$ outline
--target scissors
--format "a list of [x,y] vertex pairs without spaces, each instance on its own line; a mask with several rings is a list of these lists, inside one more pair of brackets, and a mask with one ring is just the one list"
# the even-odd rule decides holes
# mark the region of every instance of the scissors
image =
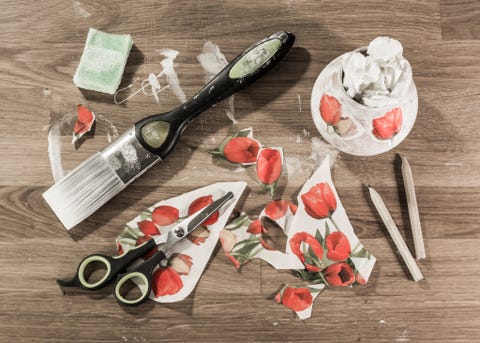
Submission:
[[[154,270],[161,261],[167,258],[173,246],[184,239],[188,234],[200,226],[207,219],[218,210],[234,196],[232,192],[228,192],[222,197],[210,204],[200,211],[188,217],[168,231],[167,239],[160,239],[164,236],[154,236],[144,243],[128,251],[122,255],[113,257],[101,254],[92,254],[87,256],[79,263],[75,277],[71,280],[66,281],[58,279],[57,282],[60,286],[67,287],[77,286],[87,290],[97,290],[105,286],[117,275],[117,279],[114,288],[114,294],[116,299],[120,304],[127,305],[138,305],[145,301],[150,294],[152,286],[152,278]],[[88,266],[93,266],[93,264],[102,265],[106,273],[97,281],[93,282],[89,282],[86,271]],[[153,254],[149,259],[137,264],[133,264],[141,257],[151,250],[158,245],[158,251]],[[131,293],[128,285],[133,283],[140,291],[140,295],[136,296],[132,299],[129,293]]]

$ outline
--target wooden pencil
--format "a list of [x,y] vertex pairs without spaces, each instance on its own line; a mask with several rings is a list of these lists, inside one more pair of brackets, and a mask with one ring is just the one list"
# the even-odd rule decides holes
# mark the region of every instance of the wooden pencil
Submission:
[[403,181],[406,194],[408,208],[411,227],[414,244],[415,254],[417,260],[426,258],[425,248],[424,244],[422,231],[418,208],[412,173],[410,165],[408,161],[405,156],[401,156],[402,162],[402,168]]
[[424,278],[411,253],[401,235],[393,219],[384,202],[378,193],[370,186],[368,186],[371,199],[378,212],[388,231],[395,245],[407,266],[413,278],[416,282]]

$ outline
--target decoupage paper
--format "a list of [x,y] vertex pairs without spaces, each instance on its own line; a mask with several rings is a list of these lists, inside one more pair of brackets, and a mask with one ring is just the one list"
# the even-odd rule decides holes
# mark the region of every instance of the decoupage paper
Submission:
[[[220,231],[224,228],[238,200],[246,187],[246,182],[220,182],[160,202],[147,209],[134,219],[128,223],[116,240],[118,250],[121,254],[142,243],[156,235],[165,236],[172,227],[190,215],[200,210],[230,191],[234,193],[234,198],[227,203],[215,214],[208,219],[185,239],[174,246],[172,253],[165,264],[160,265],[154,273],[152,283],[152,292],[149,298],[158,302],[169,303],[183,300],[192,292],[205,268],[217,243]],[[142,258],[147,259],[156,250],[152,251]]]
[[[337,193],[331,178],[329,161],[327,157],[312,176],[303,186],[297,198],[298,206],[285,200],[276,200],[269,203],[257,219],[252,221],[243,214],[220,232],[220,239],[225,253],[237,269],[253,258],[260,258],[278,269],[291,269],[295,275],[311,284],[307,286],[297,286],[285,285],[276,297],[276,301],[292,309],[302,319],[310,318],[313,301],[325,286],[350,286],[367,283],[375,262],[375,257],[368,252],[359,241],[355,233]],[[264,224],[266,218],[278,225],[287,236],[287,245],[284,253],[271,246],[268,241],[268,231]]]

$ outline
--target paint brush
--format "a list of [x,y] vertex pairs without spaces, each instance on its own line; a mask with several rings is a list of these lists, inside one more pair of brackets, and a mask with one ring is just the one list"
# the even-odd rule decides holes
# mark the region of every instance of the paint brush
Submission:
[[367,185],[371,199],[378,212],[388,231],[395,245],[408,268],[415,282],[417,282],[424,278],[411,253],[401,235],[394,221],[383,200],[379,194],[369,185]]
[[424,259],[426,258],[425,248],[424,244],[422,231],[418,208],[414,184],[413,179],[412,171],[409,163],[405,156],[401,156],[402,162],[402,173],[407,202],[408,209],[410,222],[414,244],[415,254],[417,260]]
[[232,61],[193,97],[172,111],[144,118],[110,144],[84,162],[45,192],[43,196],[65,228],[70,229],[92,214],[109,200],[167,155],[172,149],[181,134],[192,120],[201,113],[223,99],[244,88],[262,76],[282,59],[293,45],[295,38],[292,33],[282,31],[271,35],[250,47]]

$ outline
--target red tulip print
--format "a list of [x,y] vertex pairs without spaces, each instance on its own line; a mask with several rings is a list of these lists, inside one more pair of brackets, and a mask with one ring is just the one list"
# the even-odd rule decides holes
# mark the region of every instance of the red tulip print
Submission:
[[166,205],[162,205],[154,209],[152,213],[152,219],[154,223],[160,226],[167,226],[172,224],[176,222],[179,218],[179,212],[177,208],[170,206]]
[[160,232],[156,226],[154,222],[148,220],[144,220],[142,221],[137,223],[138,227],[143,234],[146,235],[160,235]]
[[275,299],[278,303],[282,303],[282,304],[296,312],[302,311],[306,309],[313,304],[313,298],[309,289],[304,287],[295,288],[288,286],[283,290],[283,294],[278,293]]
[[266,148],[261,150],[258,156],[257,163],[257,175],[259,179],[262,183],[266,185],[270,185],[274,183],[279,179],[282,169],[282,156],[280,150],[270,148]]
[[[142,244],[151,239],[151,237],[147,235],[143,236],[138,237],[136,242],[135,246],[138,246]],[[153,248],[142,256],[142,259],[146,260],[150,258],[153,254],[158,251],[158,249],[156,245],[154,248]]]
[[118,254],[119,256],[124,254],[125,253],[121,244],[119,244],[121,243],[117,241],[116,243]]
[[288,208],[290,208],[290,210],[294,215],[296,213],[297,207],[296,205],[291,202],[284,200],[274,200],[267,204],[266,208],[265,209],[265,213],[270,219],[275,220],[282,218],[286,213]]
[[233,263],[236,268],[239,269],[241,265],[239,261],[233,256],[230,254],[234,247],[236,243],[236,235],[232,232],[228,230],[222,229],[220,232],[219,237],[221,244],[225,254],[229,260]]
[[360,273],[357,273],[355,277],[355,281],[359,284],[361,285],[365,285],[367,281],[365,279]]
[[178,273],[171,267],[159,267],[154,273],[152,279],[152,289],[156,297],[168,295],[172,295],[178,293],[183,287],[183,283]]
[[325,278],[330,285],[339,286],[348,286],[355,281],[355,276],[352,268],[346,263],[338,263],[328,267],[325,271]]
[[252,234],[257,234],[266,233],[267,231],[259,219],[256,219],[251,222],[247,230],[247,232],[251,233]]
[[336,209],[337,205],[336,199],[332,189],[328,183],[319,183],[314,186],[306,193],[301,195],[302,202],[304,203],[306,212],[312,217],[316,219],[320,219],[325,218],[331,216]]
[[77,119],[74,126],[73,131],[73,135],[72,144],[86,133],[90,131],[93,124],[95,120],[95,114],[84,106],[78,104],[77,109]]
[[340,120],[341,114],[341,105],[338,100],[334,97],[327,94],[323,94],[320,103],[320,113],[324,121],[329,125],[333,125],[337,124]]
[[290,247],[292,251],[301,261],[305,266],[308,271],[313,272],[318,272],[322,269],[318,266],[310,263],[306,259],[303,252],[301,247],[302,243],[308,245],[311,250],[315,255],[309,257],[316,259],[320,265],[323,255],[323,249],[320,243],[316,238],[309,234],[305,232],[297,232],[290,240]]
[[[210,204],[214,202],[212,195],[206,195],[208,196],[203,196],[197,199],[190,204],[188,211],[188,215],[190,216],[204,208]],[[208,218],[201,224],[206,225],[211,225],[217,222],[217,221],[219,217],[219,212],[217,211]]]
[[177,253],[170,260],[170,266],[180,275],[188,275],[190,271],[193,264],[191,256],[184,254]]
[[327,253],[327,258],[333,261],[343,261],[350,256],[351,249],[349,241],[345,234],[341,232],[337,231],[329,234],[326,238],[325,241],[328,252]]
[[199,245],[205,242],[210,235],[210,230],[203,226],[200,226],[190,233],[187,237],[190,241],[196,245]]
[[228,161],[235,163],[254,163],[257,159],[258,152],[260,148],[259,143],[255,140],[248,137],[235,137],[228,141],[223,150],[224,156]]
[[402,117],[403,117],[401,108],[397,107],[387,113],[381,117],[373,120],[372,123],[373,128],[372,133],[376,138],[383,140],[389,139],[391,138],[400,131],[402,124]]

